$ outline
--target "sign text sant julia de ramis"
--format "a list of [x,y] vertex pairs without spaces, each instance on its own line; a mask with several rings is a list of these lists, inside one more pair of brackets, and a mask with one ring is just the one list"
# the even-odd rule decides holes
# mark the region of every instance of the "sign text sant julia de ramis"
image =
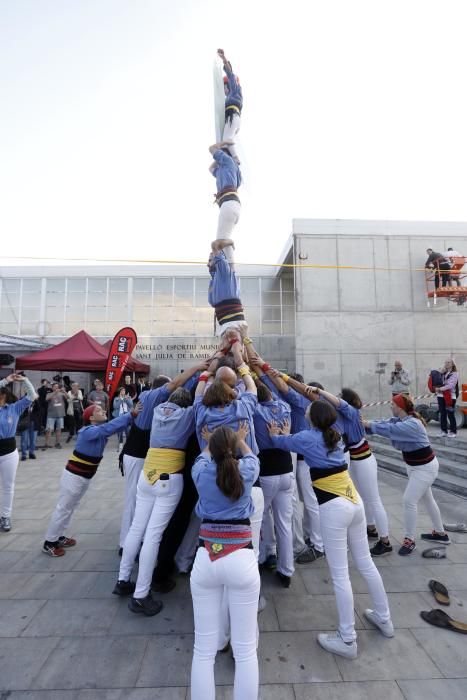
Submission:
[[162,343],[148,343],[150,344],[141,343],[137,344],[134,354],[135,358],[142,361],[169,360],[195,360],[208,359],[218,348],[218,344],[214,342],[199,343],[201,342],[187,343],[164,342]]

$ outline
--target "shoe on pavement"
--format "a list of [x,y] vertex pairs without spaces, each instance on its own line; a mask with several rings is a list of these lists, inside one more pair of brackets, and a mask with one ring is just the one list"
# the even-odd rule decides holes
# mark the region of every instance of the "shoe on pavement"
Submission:
[[66,548],[72,547],[76,545],[77,543],[76,539],[72,538],[69,538],[65,536],[61,536],[60,538],[59,536],[58,543],[59,547]]
[[279,571],[276,571],[276,575],[279,580],[279,581],[284,588],[289,588],[291,584],[291,577],[286,575]]
[[22,455],[21,457],[21,461],[25,461],[27,460],[27,456],[26,455]]
[[393,549],[392,545],[384,543],[380,538],[377,543],[370,549],[370,553],[372,557],[379,556],[383,556],[392,553]]
[[11,529],[11,518],[9,517],[1,517],[0,520],[0,529],[1,529],[5,532],[9,532]]
[[442,430],[439,434],[440,437],[447,437],[447,432],[443,431]]
[[260,595],[258,605],[258,614],[262,612],[266,607],[267,606],[267,602],[266,598],[262,595]]
[[405,538],[401,547],[398,552],[398,554],[402,556],[406,556],[412,554],[413,552],[416,548],[415,542],[409,538]]
[[36,459],[36,457],[35,453],[29,453],[29,458],[32,459]]
[[59,547],[57,543],[44,542],[42,550],[43,553],[48,555],[52,557],[60,557],[65,555],[65,551],[63,548]]
[[277,557],[275,554],[271,554],[266,557],[266,558],[262,565],[263,567],[267,569],[272,570],[276,569],[277,565]]
[[71,435],[69,435],[66,440],[67,445],[70,441],[71,441],[73,436]]
[[56,443],[55,446],[55,448],[60,449],[62,449],[62,447],[60,443]]
[[448,534],[440,534],[433,530],[431,533],[425,533],[421,534],[421,539],[428,541],[440,543],[447,545],[451,544]]
[[163,607],[163,602],[159,601],[152,598],[151,593],[150,593],[144,598],[134,598],[133,596],[128,604],[128,608],[135,613],[141,613],[147,616],[153,616],[157,615],[161,611]]
[[447,435],[448,438],[455,438],[457,437],[457,433],[450,431],[449,431]]
[[445,522],[444,527],[446,531],[455,532],[467,532],[467,523],[462,522],[458,522],[456,523],[446,523]]
[[320,645],[325,650],[340,656],[351,659],[355,659],[357,656],[357,645],[356,641],[348,643],[345,642],[338,631],[330,633],[320,633],[317,638]]
[[364,614],[365,618],[378,628],[385,637],[390,638],[394,637],[394,628],[391,619],[385,622],[381,622],[378,617],[376,613],[371,609],[365,609]]
[[379,534],[376,528],[369,528],[367,525],[367,537],[371,539],[379,539]]
[[135,582],[130,581],[118,580],[112,592],[112,594],[120,596],[127,596],[133,594],[136,586]]

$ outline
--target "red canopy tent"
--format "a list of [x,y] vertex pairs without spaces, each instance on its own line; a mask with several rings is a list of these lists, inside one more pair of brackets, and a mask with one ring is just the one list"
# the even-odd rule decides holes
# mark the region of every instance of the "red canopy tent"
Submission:
[[[108,354],[108,350],[91,336],[83,330],[62,342],[45,350],[16,358],[16,370],[40,370],[105,372]],[[132,359],[127,367],[129,371],[139,372],[149,374],[150,366]]]

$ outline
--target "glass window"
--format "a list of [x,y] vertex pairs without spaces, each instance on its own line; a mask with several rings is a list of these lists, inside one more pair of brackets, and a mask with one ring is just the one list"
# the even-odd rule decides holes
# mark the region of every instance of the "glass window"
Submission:
[[15,308],[19,307],[20,293],[20,279],[3,279],[2,286],[2,291],[1,300],[2,308],[9,308],[13,307]]
[[128,288],[128,278],[109,278],[109,293],[116,292],[127,292]]
[[174,297],[174,302],[176,306],[193,306],[193,278],[175,278],[175,283],[174,288],[175,292]]
[[281,317],[281,308],[276,306],[264,306],[262,309],[262,321],[280,321]]
[[240,284],[241,298],[244,305],[257,306],[259,305],[259,283],[258,279],[252,278],[240,278]]
[[261,286],[263,292],[280,292],[280,282],[279,278],[261,278]]
[[86,282],[85,278],[68,278],[67,285],[68,294],[73,293],[81,293],[84,295],[86,287]]
[[109,320],[120,320],[121,324],[124,325],[128,322],[128,310],[127,306],[112,306],[108,308],[107,316]]
[[294,291],[294,279],[293,274],[289,273],[281,275],[282,290],[285,291]]
[[100,321],[105,321],[106,313],[106,307],[92,306],[94,307],[88,307],[87,312],[87,321],[91,322]]
[[260,319],[259,308],[249,307],[245,309],[245,316],[248,323],[250,338],[261,333],[261,328]]
[[158,306],[173,306],[173,278],[154,278],[154,304]]
[[39,310],[35,308],[23,308],[22,311],[21,317],[22,325],[24,321],[25,322],[33,321],[38,323],[39,321]]
[[282,304],[285,306],[295,306],[295,297],[294,292],[284,291],[282,293]]
[[2,289],[4,293],[11,294],[19,294],[20,290],[20,285],[21,279],[6,279],[4,278],[2,282]]
[[40,295],[41,291],[41,279],[23,279],[23,295],[31,293],[32,294]]
[[264,321],[263,319],[262,326],[262,334],[264,335],[279,334],[280,336],[281,330],[281,326],[280,322],[276,321]]
[[65,335],[64,329],[64,325],[63,321],[47,321],[46,326],[46,335],[51,336],[57,336],[61,337]]
[[88,278],[88,291],[98,293],[105,294],[107,290],[107,278]]
[[79,322],[82,324],[84,323],[85,313],[84,306],[79,308],[67,308],[66,313],[66,323],[73,322]]
[[135,294],[152,294],[152,278],[133,278],[133,290]]
[[39,321],[29,321],[27,322],[22,318],[20,329],[20,335],[39,335]]
[[68,291],[67,298],[67,307],[72,308],[81,308],[84,314],[85,300],[85,294],[81,292],[72,292]]
[[18,324],[19,311],[17,308],[6,306],[2,306],[1,317],[2,322],[9,324]]
[[205,278],[195,278],[195,303],[196,307],[208,305],[208,289],[210,280],[209,276]]
[[59,278],[48,278],[46,284],[47,294],[57,294],[59,293],[63,294],[65,290],[65,279]]
[[46,321],[53,321],[64,320],[64,308],[61,304],[60,306],[48,306],[46,309]]
[[93,292],[88,292],[88,307],[104,307],[105,309],[106,303],[106,292],[91,291]]

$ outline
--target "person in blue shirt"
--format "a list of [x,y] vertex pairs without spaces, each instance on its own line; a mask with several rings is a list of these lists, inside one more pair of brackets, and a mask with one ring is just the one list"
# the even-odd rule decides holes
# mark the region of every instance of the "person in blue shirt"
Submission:
[[233,72],[231,63],[227,59],[223,49],[218,49],[218,56],[222,59],[225,73],[224,80],[225,104],[225,122],[223,134],[223,140],[229,142],[229,152],[237,163],[241,164],[235,146],[235,140],[241,125],[241,114],[243,106],[243,97],[239,79]]
[[211,173],[215,178],[217,191],[215,197],[215,201],[219,207],[218,227],[215,240],[211,244],[212,251],[215,255],[222,249],[229,264],[233,269],[234,258],[233,254],[234,244],[232,237],[233,230],[240,218],[241,206],[238,191],[242,181],[240,169],[228,151],[228,144],[221,142],[208,147],[214,160],[209,169]]
[[42,550],[43,553],[53,557],[62,557],[65,553],[65,548],[76,546],[76,540],[64,535],[76,508],[89,487],[91,480],[94,476],[102,459],[104,451],[110,436],[128,427],[141,410],[141,404],[137,404],[132,411],[107,422],[107,413],[101,406],[93,405],[86,408],[83,414],[84,427],[78,431],[76,445],[72,454],[65,467],[61,477],[59,498],[55,509],[51,517]]
[[[153,616],[162,610],[162,604],[151,597],[150,590],[152,577],[162,536],[180,499],[183,488],[183,471],[185,464],[185,449],[195,425],[191,393],[181,386],[171,394],[168,401],[157,406],[154,410],[150,438],[150,445],[143,469],[138,481],[135,514],[123,548],[123,553],[117,583],[112,593],[119,595],[134,593],[128,608],[133,612]],[[142,541],[136,585],[130,581],[131,572]]]
[[[269,432],[269,424],[274,421],[281,424],[290,420],[291,410],[286,402],[274,397],[269,388],[259,381],[257,387],[258,403],[254,416],[255,435],[259,449],[260,471],[260,482],[264,498],[264,513],[261,531],[261,546],[260,563],[267,561],[269,556],[276,556],[276,539],[277,545],[276,575],[283,587],[289,588],[294,570],[292,523],[293,506],[292,501],[295,481],[290,451],[278,449],[273,445]],[[274,531],[271,531],[270,507],[272,510],[274,522]]]
[[389,439],[395,448],[401,450],[405,462],[409,479],[403,498],[404,512],[405,538],[398,553],[402,556],[410,555],[416,548],[415,538],[418,504],[420,500],[425,506],[433,524],[433,532],[421,534],[421,539],[446,544],[450,544],[449,536],[445,531],[439,508],[433,496],[431,487],[438,474],[439,464],[430,444],[423,417],[416,412],[412,400],[404,394],[399,394],[392,398],[391,406],[393,417],[387,420],[373,421],[364,420],[363,425],[370,434],[377,434]]
[[227,330],[236,330],[239,334],[247,332],[247,325],[240,296],[240,286],[235,272],[229,264],[223,251],[219,251],[217,254],[211,253],[208,266],[211,277],[208,290],[208,302],[214,309],[217,322],[217,329],[218,335],[223,336]]
[[127,438],[120,456],[120,468],[125,480],[125,489],[124,502],[119,539],[119,556],[123,551],[123,546],[132,522],[135,510],[137,485],[149,447],[150,434],[154,409],[161,403],[167,401],[171,393],[183,385],[190,390],[195,381],[195,375],[207,366],[205,362],[194,366],[181,373],[173,380],[164,375],[159,375],[153,380],[152,389],[140,393],[139,400],[142,406],[142,410],[131,425]]
[[[132,410],[133,406],[133,400],[126,393],[125,387],[120,387],[117,392],[117,394],[113,400],[112,413],[113,418],[117,418],[118,416],[123,414],[128,413]],[[118,438],[119,446],[118,445],[119,452],[123,447],[123,437],[126,441],[126,433],[127,432],[123,431],[118,434]]]
[[214,663],[224,616],[223,603],[226,599],[231,622],[231,644],[235,662],[235,671],[233,697],[244,700],[257,700],[259,685],[257,650],[257,616],[260,579],[256,558],[253,549],[250,519],[253,509],[251,490],[259,475],[259,462],[246,441],[249,429],[248,421],[240,421],[235,433],[230,427],[220,426],[212,431],[202,430],[206,447],[193,466],[192,476],[200,497],[196,509],[201,520],[200,541],[190,579],[194,613],[195,635],[191,677],[191,700],[215,700],[216,694],[214,674]]
[[318,388],[316,392],[319,396],[333,405],[338,414],[343,433],[345,433],[350,457],[350,464],[349,469],[350,475],[364,503],[367,525],[367,532],[369,537],[379,537],[377,543],[370,549],[372,556],[383,556],[393,551],[389,538],[389,528],[387,515],[379,493],[378,482],[378,464],[367,441],[360,411],[362,405],[362,401],[356,392],[349,388],[343,388],[339,397]]
[[302,454],[310,469],[310,475],[320,508],[320,524],[326,555],[332,578],[339,619],[338,632],[318,635],[318,643],[328,651],[353,660],[357,655],[353,593],[348,570],[348,547],[357,569],[367,584],[374,608],[365,610],[365,617],[380,630],[384,636],[390,637],[394,635],[387,598],[381,577],[371,557],[367,539],[365,513],[362,502],[349,476],[341,436],[334,427],[337,417],[335,409],[327,402],[318,400],[319,396],[316,392],[309,410],[310,428],[290,436],[290,423],[286,422],[281,426],[275,422],[269,427],[274,447]]
[[[16,473],[19,461],[19,456],[16,444],[16,431],[19,419],[24,410],[30,407],[37,395],[31,383],[24,375],[13,373],[0,381],[0,479],[2,490],[2,499],[0,508],[0,530],[8,533],[11,529],[11,519]],[[8,387],[11,382],[20,382],[26,388],[26,395],[22,398],[15,402],[13,396]]]

